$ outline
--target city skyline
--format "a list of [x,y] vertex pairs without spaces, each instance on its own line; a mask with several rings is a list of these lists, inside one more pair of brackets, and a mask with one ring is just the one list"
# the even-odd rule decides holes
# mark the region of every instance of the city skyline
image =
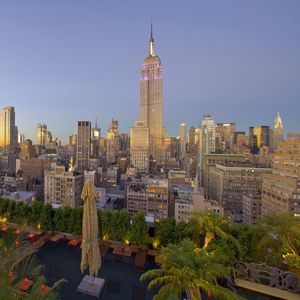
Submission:
[[[164,2],[155,13],[143,10],[146,4],[136,3],[133,11],[121,2],[116,9],[110,4],[97,4],[90,2],[86,5],[79,1],[74,5],[67,1],[60,5],[47,3],[37,5],[30,1],[25,5],[20,2],[0,4],[0,34],[4,40],[0,65],[0,90],[1,108],[14,105],[16,112],[16,124],[19,128],[19,133],[25,133],[26,137],[35,141],[37,123],[47,124],[54,137],[59,137],[66,144],[67,137],[76,131],[76,121],[81,120],[98,121],[104,136],[111,118],[119,120],[121,132],[129,132],[139,114],[139,69],[147,52],[150,22],[152,16],[157,51],[163,59],[164,79],[164,124],[169,135],[179,135],[179,125],[183,122],[190,126],[198,127],[204,114],[209,113],[215,117],[216,122],[236,122],[238,130],[248,130],[248,126],[267,125],[272,127],[277,110],[281,114],[286,132],[299,130],[298,121],[300,83],[297,74],[300,64],[300,43],[296,38],[300,32],[299,11],[300,5],[288,0],[284,5],[278,1],[260,3],[256,2],[243,7],[236,1],[229,1],[225,4],[190,4],[185,6],[175,1],[171,10]],[[79,17],[84,22],[77,22]]]

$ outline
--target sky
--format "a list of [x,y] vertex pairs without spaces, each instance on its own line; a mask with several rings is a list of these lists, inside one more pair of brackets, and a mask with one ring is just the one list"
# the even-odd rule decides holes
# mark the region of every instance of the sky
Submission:
[[111,118],[118,119],[121,132],[128,132],[139,117],[139,76],[141,64],[148,53],[148,44],[151,18],[153,25],[156,54],[161,58],[163,69],[163,88],[164,124],[169,135],[178,135],[180,123],[184,122],[189,126],[199,126],[203,115],[208,113],[214,116],[216,122],[236,122],[238,130],[246,130],[253,125],[273,125],[276,112],[280,111],[286,131],[300,131],[300,0],[188,0],[184,1],[168,0],[135,1],[131,0],[51,0],[46,1],[32,0],[0,0],[0,107],[14,105],[16,112],[16,121],[19,131],[35,141],[37,123],[45,123],[53,135],[66,142],[68,136],[76,131],[76,120],[89,120],[94,123],[96,118],[104,136]]

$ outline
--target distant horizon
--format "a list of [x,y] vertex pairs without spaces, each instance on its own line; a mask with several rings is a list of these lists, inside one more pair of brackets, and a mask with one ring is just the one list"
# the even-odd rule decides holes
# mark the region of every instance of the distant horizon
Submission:
[[88,120],[94,125],[96,117],[102,134],[105,138],[109,122],[113,118],[119,121],[120,132],[128,132],[139,118],[139,77],[141,64],[147,55],[151,17],[153,20],[155,47],[163,68],[163,91],[164,125],[169,136],[178,136],[180,123],[186,123],[188,130],[191,126],[198,127],[204,114],[210,113],[217,123],[236,123],[237,130],[248,132],[249,126],[264,125],[272,127],[277,111],[281,114],[285,133],[300,131],[299,115],[300,107],[300,78],[298,74],[300,67],[300,2],[288,0],[283,3],[279,0],[253,1],[244,5],[238,0],[218,1],[204,3],[196,1],[188,3],[177,1],[167,2],[152,1],[151,5],[157,8],[154,15],[147,1],[131,1],[118,3],[86,1],[42,2],[30,0],[0,3],[0,35],[3,43],[0,62],[0,108],[14,105],[18,130],[35,143],[37,123],[46,124],[54,138],[59,138],[65,145],[69,135],[75,133],[77,120]]

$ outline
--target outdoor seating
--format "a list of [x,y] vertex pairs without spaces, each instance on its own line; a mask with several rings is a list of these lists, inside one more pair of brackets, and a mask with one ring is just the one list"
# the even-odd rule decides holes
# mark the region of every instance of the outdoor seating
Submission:
[[40,294],[43,296],[45,296],[49,293],[50,289],[47,285],[43,284],[41,284],[40,289]]
[[74,246],[75,246],[75,247],[80,245],[81,241],[80,239],[73,239],[69,241],[69,245]]
[[49,240],[54,243],[57,243],[63,240],[64,239],[63,236],[59,235],[60,234],[56,234],[52,236]]
[[23,291],[26,291],[33,285],[33,281],[29,280],[27,277],[25,278],[19,283],[18,288]]

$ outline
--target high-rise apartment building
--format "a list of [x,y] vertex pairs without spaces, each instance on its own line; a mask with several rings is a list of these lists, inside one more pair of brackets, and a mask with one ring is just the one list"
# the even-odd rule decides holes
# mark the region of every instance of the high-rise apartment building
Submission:
[[15,149],[17,145],[17,138],[16,132],[17,132],[15,124],[15,111],[14,107],[10,106],[4,108],[0,110],[0,153],[5,154],[11,154],[15,152]]
[[144,124],[144,126],[149,128],[150,137],[149,152],[155,162],[160,165],[165,163],[164,131],[163,124],[163,110],[162,87],[163,80],[162,79],[162,67],[160,58],[155,54],[153,34],[152,33],[152,25],[149,43],[149,55],[145,58],[141,68],[140,83],[140,119]]
[[278,147],[273,159],[273,168],[272,173],[265,176],[263,181],[262,196],[262,214],[279,213],[288,213],[295,216],[300,217],[300,140],[289,140],[285,141],[278,142]]
[[119,124],[117,120],[112,119],[112,120],[109,125],[109,127],[107,133],[106,154],[108,163],[115,163],[116,161],[117,155],[120,148],[119,128]]
[[144,127],[143,122],[138,121],[135,123],[135,127],[131,128],[130,133],[131,138],[130,143],[130,154],[131,162],[133,166],[137,171],[142,172],[148,172],[149,168],[149,129],[148,127]]
[[91,122],[89,121],[78,121],[77,128],[77,147],[76,164],[79,171],[89,170],[89,161],[91,153]]
[[258,153],[260,148],[267,147],[271,146],[270,145],[270,130],[269,126],[254,126],[256,127],[251,126],[250,128],[249,126],[249,144],[251,151],[253,154],[257,154]]
[[57,205],[59,206],[66,205],[74,208],[82,205],[81,194],[84,182],[84,175],[80,173],[70,172],[65,171],[65,166],[56,166],[53,171],[45,171],[44,194],[45,203],[49,203],[53,205]]
[[181,122],[179,131],[180,143],[180,159],[183,159],[185,155],[186,151],[186,126],[183,122],[182,124]]

